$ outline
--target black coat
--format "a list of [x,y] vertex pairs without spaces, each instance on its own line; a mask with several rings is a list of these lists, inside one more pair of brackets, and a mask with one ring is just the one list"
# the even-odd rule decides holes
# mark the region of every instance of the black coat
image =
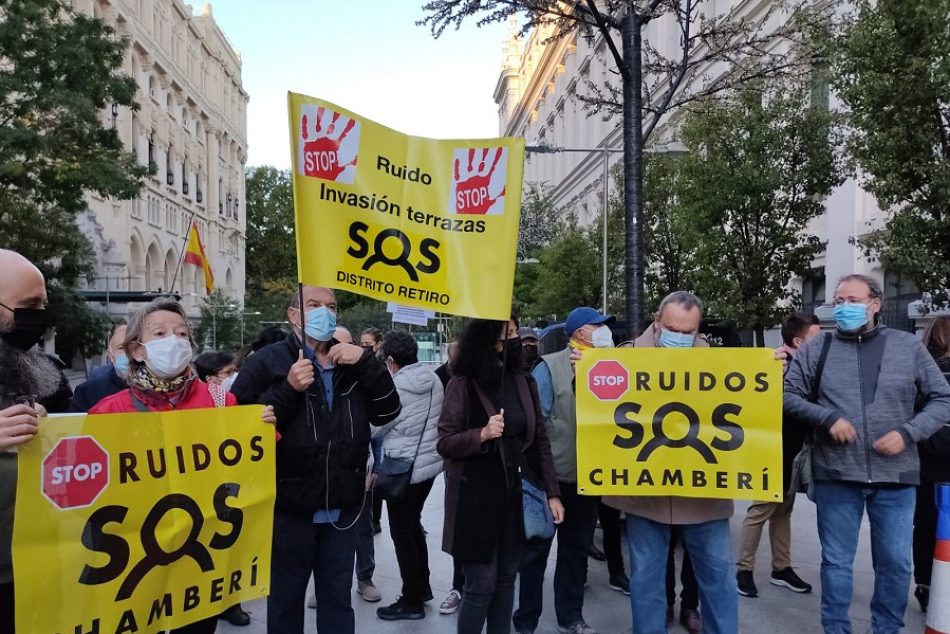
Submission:
[[100,401],[105,398],[128,388],[127,382],[115,372],[114,367],[110,364],[96,369],[90,374],[88,379],[77,387],[72,397],[68,411],[72,413],[83,413],[87,412]]
[[291,333],[285,340],[261,349],[246,360],[231,390],[241,404],[264,404],[274,406],[280,438],[276,445],[277,483],[276,509],[281,512],[311,515],[319,509],[350,509],[360,506],[364,497],[371,425],[381,426],[395,419],[401,411],[400,401],[390,374],[369,350],[354,366],[337,365],[333,373],[333,410],[327,407],[323,384],[317,371],[316,380],[305,393],[297,392],[287,380],[289,369],[298,360],[301,347],[297,337]]
[[[921,466],[921,476],[922,484],[941,482],[950,482],[950,421],[947,421],[943,428],[928,439],[918,444]],[[950,383],[950,356],[938,360],[938,366],[946,378]]]

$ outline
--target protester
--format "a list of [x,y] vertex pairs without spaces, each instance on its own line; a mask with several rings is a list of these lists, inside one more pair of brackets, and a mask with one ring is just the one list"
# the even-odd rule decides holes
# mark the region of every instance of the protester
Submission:
[[[753,573],[756,554],[765,522],[769,522],[769,535],[772,558],[772,572],[769,582],[774,585],[786,587],[794,592],[811,593],[812,586],[799,578],[791,566],[791,517],[796,495],[786,493],[782,502],[755,502],[747,510],[740,539],[740,553],[737,564],[737,588],[740,595],[753,598],[758,595]],[[784,322],[781,329],[784,350],[791,359],[801,346],[822,332],[817,316],[794,312]],[[790,476],[793,460],[803,447],[805,425],[795,419],[785,418],[782,427],[783,457],[783,491],[787,492],[790,487]]]
[[397,420],[373,431],[373,435],[382,439],[382,464],[394,459],[412,462],[410,484],[403,496],[387,499],[390,532],[402,581],[401,596],[395,603],[377,610],[378,617],[385,620],[418,619],[425,617],[424,603],[432,599],[426,537],[421,522],[422,511],[436,477],[443,470],[443,461],[437,450],[438,426],[443,400],[443,388],[436,374],[418,362],[418,345],[411,335],[405,332],[390,332],[384,338],[380,353],[394,380],[403,408]]
[[[570,311],[563,329],[570,339],[567,347],[556,353],[544,356],[532,373],[538,384],[541,408],[550,442],[559,488],[565,509],[565,521],[556,531],[558,542],[554,579],[555,611],[560,631],[572,634],[596,634],[583,618],[584,588],[587,578],[589,549],[593,539],[598,513],[599,498],[580,495],[577,490],[576,411],[575,403],[573,351],[601,347],[613,347],[613,339],[609,326],[615,322],[614,317],[602,314],[590,307],[580,307]],[[532,632],[537,629],[542,611],[542,591],[546,566],[554,538],[528,540],[520,569],[519,604],[512,618],[516,632]],[[624,580],[614,579],[612,583],[622,584]]]
[[38,425],[47,412],[59,413],[67,410],[72,394],[61,366],[37,346],[49,326],[49,316],[45,309],[47,297],[44,276],[29,260],[10,250],[0,249],[0,634],[15,634],[14,585],[11,549],[17,475],[17,447],[33,439],[38,431]]
[[[926,441],[918,443],[921,466],[921,482],[918,487],[914,518],[913,549],[915,590],[914,594],[924,612],[928,609],[935,547],[938,512],[935,501],[935,483],[950,482],[950,420],[943,427]],[[941,316],[934,319],[925,330],[922,341],[926,349],[936,361],[945,378],[950,383],[950,316]]]
[[518,333],[522,340],[523,350],[523,354],[526,371],[531,372],[541,361],[539,350],[539,339],[536,332],[533,328],[525,327],[519,328]]
[[[703,618],[702,627],[711,634],[733,634],[738,631],[738,604],[732,566],[729,520],[733,512],[732,500],[675,497],[612,496],[604,498],[604,502],[626,513],[627,538],[631,562],[630,591],[633,621],[632,634],[658,634],[666,632],[666,595],[664,579],[670,554],[671,532],[678,527],[697,579]],[[707,347],[707,342],[699,333],[703,312],[703,304],[699,298],[687,291],[676,291],[663,299],[655,315],[654,321],[635,341],[635,347],[669,347],[674,348]],[[689,626],[689,615],[683,610],[681,620],[693,633],[699,629]]]
[[360,345],[363,349],[370,350],[375,354],[378,354],[382,345],[383,339],[383,332],[377,328],[373,327],[365,330],[361,333],[360,341]]
[[[439,606],[439,613],[445,615],[454,614],[459,609],[465,581],[461,563],[453,557],[453,577],[451,590]],[[447,360],[434,371],[445,389],[451,377],[451,368],[457,359],[458,346],[456,342],[450,342],[446,348]]]
[[391,376],[369,350],[332,340],[336,323],[336,295],[330,289],[305,285],[290,301],[287,314],[294,331],[283,341],[264,348],[249,357],[232,389],[239,402],[273,404],[281,437],[276,449],[277,483],[270,594],[268,598],[268,631],[272,634],[301,634],[304,630],[304,606],[309,578],[313,575],[318,606],[316,612],[317,631],[323,634],[352,634],[355,630],[351,593],[357,537],[355,529],[366,498],[367,461],[369,456],[370,425],[381,426],[397,418],[401,407]]
[[[171,298],[157,298],[133,314],[129,321],[123,346],[129,358],[128,387],[122,391],[107,397],[91,408],[90,414],[131,413],[145,411],[166,411],[217,407],[237,404],[235,397],[224,390],[218,383],[205,383],[191,367],[195,344],[186,313],[180,304]],[[172,631],[181,634],[202,634],[215,632],[219,616],[213,616]],[[272,408],[268,407],[263,414],[263,421],[270,423],[277,422]],[[249,617],[238,608],[248,622],[239,624],[249,624]]]
[[[236,378],[237,371],[235,356],[225,352],[213,351],[208,351],[200,354],[194,359],[194,368],[198,379],[207,383],[221,386],[223,390],[228,391]],[[219,618],[225,620],[234,626],[248,626],[251,622],[250,615],[243,609],[241,604],[237,603],[220,614]]]
[[[826,634],[851,632],[849,609],[853,590],[852,569],[865,507],[870,521],[875,585],[870,607],[874,632],[899,632],[903,624],[911,575],[912,527],[916,494],[914,486],[921,484],[917,444],[941,429],[950,418],[950,387],[923,344],[912,334],[886,328],[879,320],[884,298],[878,281],[863,275],[847,275],[838,284],[833,302],[837,331],[811,341],[798,351],[785,378],[784,414],[807,422],[816,430],[813,453],[814,488],[819,539],[822,547],[821,584],[821,621]],[[823,371],[816,371],[824,356]]]
[[462,564],[465,580],[457,626],[458,634],[478,634],[487,625],[487,634],[498,634],[510,632],[515,581],[525,543],[520,471],[530,470],[547,494],[554,521],[560,523],[565,515],[534,381],[524,374],[522,349],[515,318],[507,322],[470,319],[462,329],[457,357],[445,396],[439,427],[438,451],[446,460],[446,483],[443,549]]
[[128,358],[122,347],[126,330],[125,322],[115,325],[110,335],[106,355],[108,363],[93,370],[85,381],[77,387],[73,394],[68,411],[76,413],[85,413],[94,405],[104,398],[120,391],[127,387],[125,376],[128,370]]

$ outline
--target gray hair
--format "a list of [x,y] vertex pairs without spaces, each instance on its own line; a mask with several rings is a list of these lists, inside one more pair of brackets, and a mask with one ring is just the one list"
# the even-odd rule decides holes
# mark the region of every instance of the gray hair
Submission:
[[853,281],[864,283],[869,289],[869,294],[872,299],[879,299],[883,302],[883,290],[881,285],[875,278],[861,274],[849,274],[840,278],[836,286],[836,289],[846,282]]
[[[146,319],[148,315],[161,311],[167,311],[177,314],[182,317],[188,329],[189,341],[194,349],[195,345],[192,329],[185,310],[179,302],[168,296],[154,299],[131,315],[123,344],[124,349],[128,351],[131,343],[140,343]],[[130,369],[130,373],[136,372],[142,364],[130,354],[128,357]]]
[[668,294],[661,302],[657,311],[657,317],[661,316],[666,307],[671,304],[676,304],[681,306],[688,311],[697,308],[701,317],[704,313],[704,305],[701,299],[693,293],[688,291],[679,290]]

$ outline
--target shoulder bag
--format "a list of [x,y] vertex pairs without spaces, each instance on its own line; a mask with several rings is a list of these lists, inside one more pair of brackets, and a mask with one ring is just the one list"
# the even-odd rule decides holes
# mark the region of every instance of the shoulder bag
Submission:
[[376,471],[376,479],[373,489],[376,494],[389,501],[397,501],[404,496],[410,484],[415,460],[418,456],[430,416],[433,396],[430,389],[429,405],[427,410],[417,446],[412,459],[396,458],[383,455],[382,460]]

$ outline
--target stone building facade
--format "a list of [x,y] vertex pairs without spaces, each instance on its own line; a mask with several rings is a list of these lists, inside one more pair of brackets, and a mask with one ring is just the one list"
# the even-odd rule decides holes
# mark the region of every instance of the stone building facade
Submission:
[[[622,146],[621,117],[587,112],[578,94],[588,94],[588,81],[603,86],[609,81],[619,87],[619,78],[603,35],[597,34],[590,40],[575,35],[552,40],[550,28],[536,29],[523,38],[514,35],[503,45],[501,71],[494,95],[498,108],[500,134],[525,137],[527,144],[591,149],[585,152],[528,154],[525,170],[525,183],[546,183],[558,204],[573,209],[582,223],[599,222],[603,209],[604,147],[618,151]],[[826,213],[815,221],[809,230],[827,243],[826,250],[815,259],[810,276],[790,281],[802,293],[804,307],[828,321],[837,278],[852,272],[868,274],[883,282],[886,299],[885,318],[891,326],[913,330],[918,313],[912,303],[921,297],[913,283],[890,271],[880,262],[869,262],[851,240],[880,228],[885,218],[872,195],[862,189],[856,180],[849,179],[825,200]],[[763,16],[774,0],[707,0],[703,3],[722,18],[728,15]],[[652,21],[644,33],[644,41],[666,54],[676,51],[680,36],[669,17]],[[661,124],[648,143],[648,147],[675,143],[671,130]],[[611,169],[622,162],[622,152],[608,152]],[[836,106],[834,95],[828,93],[829,106]]]
[[[88,195],[88,210],[81,219],[81,226],[92,242],[97,255],[96,277],[86,290],[118,292],[178,292],[189,314],[195,316],[206,292],[201,268],[180,261],[191,221],[195,221],[215,278],[215,287],[224,290],[239,303],[243,303],[245,280],[245,165],[247,157],[247,94],[242,85],[240,56],[213,18],[210,3],[198,13],[180,0],[71,0],[74,9],[105,20],[130,41],[122,71],[138,83],[137,110],[115,106],[103,113],[103,122],[116,128],[124,145],[144,164],[153,164],[154,170],[136,200],[118,201]],[[136,304],[104,302],[98,306],[115,317],[127,314]]]

